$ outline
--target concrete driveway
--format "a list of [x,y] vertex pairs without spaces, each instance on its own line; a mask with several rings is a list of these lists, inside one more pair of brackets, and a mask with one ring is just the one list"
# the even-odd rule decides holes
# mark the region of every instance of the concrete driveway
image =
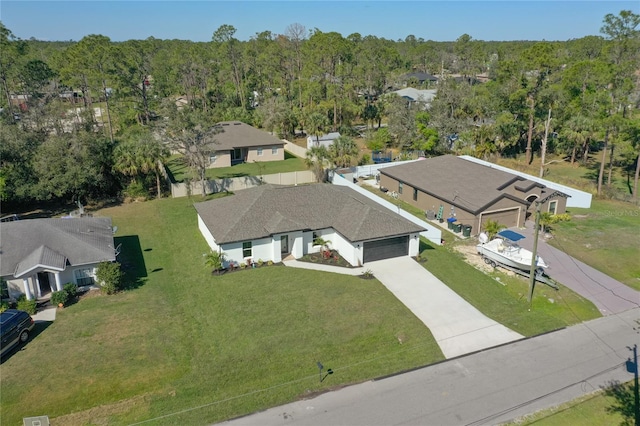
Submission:
[[[617,314],[640,306],[640,293],[590,266],[576,259],[548,244],[543,238],[539,238],[538,245],[538,254],[550,265],[546,272],[549,276],[593,303],[603,315]],[[526,238],[518,242],[524,249],[533,250],[533,236],[534,222],[527,222],[525,229],[511,228],[512,230],[525,236]]]
[[430,330],[446,358],[451,358],[521,339],[523,336],[487,317],[439,280],[410,257],[406,256],[366,263],[365,267],[373,272],[376,278],[418,317]]

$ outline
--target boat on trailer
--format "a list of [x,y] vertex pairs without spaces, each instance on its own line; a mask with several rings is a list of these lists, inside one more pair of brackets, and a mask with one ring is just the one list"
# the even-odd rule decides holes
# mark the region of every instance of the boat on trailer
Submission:
[[[491,241],[486,233],[479,234],[479,243],[476,247],[478,252],[484,259],[486,263],[493,266],[504,265],[513,268],[530,272],[533,253],[521,247],[517,242],[526,237],[516,232],[509,230],[503,230],[496,235]],[[541,271],[549,266],[540,256],[536,256],[536,270]]]
[[[516,232],[508,230],[504,230],[498,233],[496,237],[490,240],[486,233],[480,233],[479,238],[480,243],[477,246],[477,251],[486,263],[494,267],[499,266],[525,277],[529,279],[533,253],[519,246],[516,242],[526,237]],[[558,284],[552,279],[546,275],[544,269],[550,266],[540,256],[536,256],[536,266],[534,274],[534,279],[555,289],[559,290]]]

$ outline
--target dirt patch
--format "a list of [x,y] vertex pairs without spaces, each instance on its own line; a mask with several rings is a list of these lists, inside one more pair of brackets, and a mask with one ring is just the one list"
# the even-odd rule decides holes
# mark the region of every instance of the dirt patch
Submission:
[[[483,259],[477,252],[475,244],[471,245],[464,245],[460,244],[452,247],[463,256],[466,262],[473,266],[477,269],[487,273],[493,272],[495,268],[485,263]],[[514,272],[501,268],[500,267],[500,272],[504,273],[511,276],[517,275]]]
[[111,423],[111,416],[125,413],[133,411],[140,412],[148,412],[149,401],[153,395],[158,395],[157,394],[147,394],[138,396],[111,404],[103,405],[95,407],[82,411],[50,419],[51,423],[69,426],[90,424],[95,425],[106,425]]

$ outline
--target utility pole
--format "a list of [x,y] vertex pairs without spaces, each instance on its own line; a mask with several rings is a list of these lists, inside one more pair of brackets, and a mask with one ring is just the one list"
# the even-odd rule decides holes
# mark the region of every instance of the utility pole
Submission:
[[634,403],[635,407],[634,408],[635,426],[640,426],[640,398],[638,370],[637,344],[634,344],[633,349],[632,347],[633,352],[634,384]]
[[548,137],[551,119],[551,115],[552,109],[550,108],[548,112],[548,117],[545,123],[545,131],[544,138],[542,142],[541,151],[541,162],[539,176],[541,179],[544,175],[545,158],[546,154]]
[[554,192],[542,199],[535,200],[536,206],[535,214],[534,237],[532,256],[530,271],[529,293],[528,297],[529,307],[529,311],[531,308],[534,288],[535,286],[535,277],[537,265],[537,252],[540,220],[542,204],[554,197],[568,198],[568,195],[558,191],[554,191]]

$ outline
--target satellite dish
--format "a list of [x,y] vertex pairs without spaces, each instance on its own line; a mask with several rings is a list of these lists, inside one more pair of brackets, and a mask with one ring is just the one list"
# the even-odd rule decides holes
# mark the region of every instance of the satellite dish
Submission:
[[112,234],[115,234],[117,232],[118,228],[118,226],[113,226],[112,229]]
[[488,235],[486,233],[482,232],[481,234],[480,232],[479,239],[480,243],[484,244],[488,242],[489,240]]

